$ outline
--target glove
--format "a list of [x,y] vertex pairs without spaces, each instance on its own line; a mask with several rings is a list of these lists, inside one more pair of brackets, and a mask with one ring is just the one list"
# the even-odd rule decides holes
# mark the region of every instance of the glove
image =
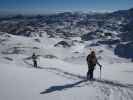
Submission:
[[102,65],[98,65],[100,66],[100,71],[102,67]]

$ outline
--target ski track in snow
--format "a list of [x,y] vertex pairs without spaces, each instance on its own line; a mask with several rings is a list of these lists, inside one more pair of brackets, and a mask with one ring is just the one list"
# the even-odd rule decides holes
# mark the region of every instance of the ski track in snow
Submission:
[[[103,80],[97,79],[93,80],[95,81],[90,81],[86,80],[86,77],[84,76],[78,75],[73,73],[67,72],[61,69],[52,67],[40,67],[40,66],[36,69],[43,69],[49,72],[51,72],[59,76],[66,78],[70,80],[70,79],[77,82],[75,82],[75,83],[56,86],[52,86],[48,87],[45,91],[41,91],[40,94],[44,94],[51,93],[57,91],[62,91],[68,89],[70,89],[76,87],[78,88],[87,86],[88,87],[92,87],[97,89],[100,90],[100,94],[104,95],[103,96],[101,99],[101,96],[97,95],[97,100],[133,100],[133,85],[131,84],[125,84],[117,82],[107,80],[101,79]],[[33,67],[32,64],[28,63],[24,58],[24,62],[29,65],[32,66],[31,68],[33,68]]]

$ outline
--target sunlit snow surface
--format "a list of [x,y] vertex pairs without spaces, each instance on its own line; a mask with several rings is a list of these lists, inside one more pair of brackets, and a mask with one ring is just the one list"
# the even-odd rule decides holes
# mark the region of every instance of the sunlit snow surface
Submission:
[[[103,45],[90,47],[89,44],[93,43],[97,40],[82,43],[79,38],[75,38],[68,40],[64,40],[71,44],[71,47],[67,47],[65,48],[61,46],[57,47],[53,46],[64,39],[58,38],[48,38],[47,35],[42,38],[31,38],[16,36],[7,34],[0,36],[0,96],[0,100],[133,100],[133,63],[126,59],[120,58],[113,53],[113,48]],[[98,58],[103,67],[102,70],[101,81],[100,78],[100,71],[97,65],[94,73],[95,81],[87,81],[86,78],[87,69],[86,58],[87,54],[90,52],[90,48],[93,48],[96,52]],[[38,56],[39,54],[38,61],[39,68],[33,68],[32,60],[30,58],[34,51]],[[72,40],[76,40],[76,42],[72,43]]]

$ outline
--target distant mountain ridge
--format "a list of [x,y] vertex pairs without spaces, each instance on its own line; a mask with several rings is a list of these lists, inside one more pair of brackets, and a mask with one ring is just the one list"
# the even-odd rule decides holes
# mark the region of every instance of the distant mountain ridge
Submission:
[[[72,31],[71,28],[73,29],[78,28],[78,32],[83,33],[83,32],[79,30],[83,29],[91,31],[100,30],[103,28],[109,30],[113,30],[118,32],[122,30],[118,29],[124,24],[124,25],[129,23],[133,16],[133,7],[132,9],[126,10],[117,11],[112,13],[98,13],[90,14],[82,13],[74,12],[76,13],[68,12],[61,13],[46,15],[39,15],[33,16],[19,15],[0,18],[0,31],[9,33],[10,34],[21,35],[26,36],[30,36],[32,32],[38,32],[37,30],[38,28],[43,29],[45,29],[46,32],[49,33],[46,27],[49,27],[49,31],[54,31],[55,33],[52,34],[56,34],[56,28],[58,33],[58,30],[60,30],[64,33],[63,34],[67,32],[64,32],[64,29],[68,30],[67,34],[73,33],[78,35],[77,32],[70,32]],[[63,28],[55,27],[57,26],[62,26]]]
[[[129,58],[133,58],[131,55],[130,57],[131,52],[124,55],[123,52],[129,52],[129,50],[130,49],[133,48],[132,41],[133,43],[133,8],[126,10],[120,10],[115,12],[109,13],[93,13],[89,14],[80,12],[66,12],[54,14],[44,15],[18,15],[5,17],[1,17],[0,20],[0,32],[4,32],[10,34],[23,36],[30,37],[37,37],[35,36],[43,37],[44,33],[48,34],[49,38],[53,38],[58,37],[62,38],[67,39],[74,37],[81,37],[82,41],[87,41],[97,39],[102,39],[98,43],[106,45],[116,45],[115,53],[120,56]],[[121,55],[118,51],[123,50],[124,47],[124,51],[119,51],[123,54]],[[126,45],[130,46],[129,47],[129,49],[125,46]],[[127,42],[127,44],[124,43]],[[120,44],[121,46],[118,45]]]

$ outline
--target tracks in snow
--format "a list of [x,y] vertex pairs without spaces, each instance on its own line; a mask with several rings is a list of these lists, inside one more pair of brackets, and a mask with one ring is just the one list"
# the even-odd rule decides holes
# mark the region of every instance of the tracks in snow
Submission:
[[[67,88],[72,88],[78,86],[76,87],[81,87],[86,86],[96,88],[97,88],[99,92],[100,90],[100,95],[97,95],[97,100],[133,100],[133,85],[131,84],[125,84],[113,81],[106,80],[102,80],[96,79],[93,81],[88,81],[87,82],[86,77],[72,73],[68,72],[58,68],[48,67],[38,67],[39,69],[43,69],[49,72],[51,72],[62,77],[76,81],[78,80],[79,81],[72,84],[68,84],[60,86],[52,86],[47,89],[46,90],[41,92],[40,94],[50,93],[54,91],[59,91],[67,89],[65,88],[69,89]],[[29,64],[25,59],[24,62],[29,65],[32,65],[30,64]]]

